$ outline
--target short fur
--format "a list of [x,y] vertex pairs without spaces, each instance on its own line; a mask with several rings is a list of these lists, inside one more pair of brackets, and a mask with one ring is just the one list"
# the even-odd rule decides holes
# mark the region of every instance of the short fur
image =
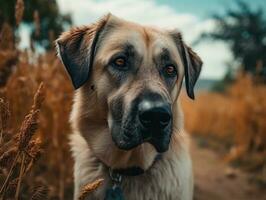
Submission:
[[[147,171],[142,175],[131,177],[123,177],[121,185],[126,200],[163,199],[168,200],[191,200],[193,195],[193,183],[192,168],[189,153],[187,136],[183,129],[183,117],[178,97],[180,92],[183,78],[185,75],[188,95],[194,99],[193,88],[199,75],[202,63],[199,57],[188,47],[183,42],[179,32],[173,32],[151,28],[123,20],[109,14],[93,25],[73,29],[61,35],[57,42],[59,56],[66,67],[69,73],[76,91],[70,120],[73,131],[71,138],[72,153],[75,161],[74,169],[75,189],[74,199],[77,200],[83,186],[94,181],[99,178],[104,178],[104,185],[91,194],[87,199],[104,199],[106,189],[111,186],[108,166],[112,169],[138,166]],[[124,104],[124,113],[128,113],[132,102],[140,92],[147,88],[163,95],[171,104],[173,116],[173,127],[169,150],[162,154],[162,158],[152,165],[157,153],[154,147],[149,143],[143,143],[130,150],[123,150],[117,147],[112,138],[110,130],[114,121],[110,112],[111,105],[119,98],[123,98]],[[119,50],[121,41],[132,44],[136,52],[141,58],[132,60],[137,63],[138,68],[136,72],[126,78],[119,76],[115,72],[106,70],[109,60]],[[174,83],[168,83],[163,81],[153,63],[155,57],[165,48],[170,52],[170,56],[174,59],[178,69],[178,74]]]

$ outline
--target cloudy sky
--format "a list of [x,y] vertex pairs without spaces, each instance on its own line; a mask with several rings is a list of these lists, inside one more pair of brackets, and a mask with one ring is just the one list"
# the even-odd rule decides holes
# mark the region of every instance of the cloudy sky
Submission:
[[[82,25],[91,23],[103,15],[109,12],[120,17],[143,24],[153,25],[158,27],[173,28],[177,28],[181,30],[184,39],[189,45],[204,31],[209,31],[214,29],[214,22],[209,17],[211,13],[223,13],[225,7],[232,7],[236,4],[231,0],[57,0],[61,11],[65,13],[71,13],[74,21],[74,25]],[[202,70],[201,78],[207,78],[218,79],[222,78],[226,70],[226,62],[232,59],[231,55],[226,44],[219,42],[205,42],[193,47],[194,49],[202,58],[204,62],[203,72]],[[263,6],[266,11],[266,4],[261,0],[252,0],[252,7],[256,8],[259,6]]]

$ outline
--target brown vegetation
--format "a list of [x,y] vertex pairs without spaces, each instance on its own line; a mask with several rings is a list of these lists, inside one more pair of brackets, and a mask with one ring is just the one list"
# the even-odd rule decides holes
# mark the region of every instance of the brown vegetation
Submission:
[[211,92],[203,92],[198,95],[196,101],[192,102],[183,97],[182,100],[186,118],[185,122],[187,130],[194,135],[200,136],[220,144],[223,144],[229,152],[226,157],[228,161],[237,161],[240,163],[245,164],[246,169],[253,170],[266,168],[266,103],[265,95],[266,93],[266,86],[254,81],[254,78],[247,75],[239,75],[234,83],[228,89],[224,94]]
[[[1,30],[0,53],[0,109],[1,113],[0,124],[0,156],[1,160],[0,165],[0,182],[1,192],[0,199],[14,199],[16,195],[20,199],[59,199],[64,199],[72,196],[72,161],[69,154],[68,141],[68,135],[69,131],[68,118],[71,105],[72,89],[55,52],[48,52],[42,55],[35,53],[33,49],[22,51],[17,49],[11,26],[5,24]],[[38,94],[45,89],[45,100],[43,103],[41,111],[39,111],[43,95]],[[40,155],[39,148],[40,144],[44,152],[36,164],[34,164],[36,159]],[[35,95],[38,86],[42,81],[44,84]],[[32,105],[32,99],[35,94],[34,104]],[[29,115],[26,114],[31,110]]]
[[103,184],[104,179],[99,179],[97,180],[92,183],[90,183],[84,186],[79,197],[79,200],[85,200],[85,199],[91,192],[95,190]]

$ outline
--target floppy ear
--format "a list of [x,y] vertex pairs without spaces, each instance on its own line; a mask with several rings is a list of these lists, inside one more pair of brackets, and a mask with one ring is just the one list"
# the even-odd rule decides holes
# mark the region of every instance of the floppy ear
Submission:
[[190,98],[193,99],[195,98],[194,91],[194,87],[198,78],[199,77],[203,62],[202,61],[200,57],[189,47],[183,42],[182,38],[181,33],[177,32],[171,34],[174,38],[174,39],[178,46],[179,52],[181,53],[181,57],[185,70],[184,68],[185,74],[185,80],[187,93]]
[[95,55],[95,50],[100,34],[104,28],[111,14],[109,14],[100,19],[97,23],[90,25],[76,28],[72,28],[71,30],[64,33],[56,40],[57,51],[59,56],[67,71],[71,78],[74,88],[77,89],[83,85],[88,79],[93,64],[93,60]]

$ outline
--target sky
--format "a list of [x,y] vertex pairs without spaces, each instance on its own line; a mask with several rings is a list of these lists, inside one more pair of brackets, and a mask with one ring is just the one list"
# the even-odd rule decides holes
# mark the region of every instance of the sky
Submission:
[[[145,25],[150,25],[170,29],[179,29],[183,36],[185,42],[190,45],[198,38],[201,33],[215,29],[214,21],[210,17],[211,14],[216,13],[223,13],[226,7],[234,7],[235,5],[234,0],[57,0],[61,12],[71,14],[73,19],[74,25],[85,25],[93,22],[105,14],[109,12],[119,17]],[[224,75],[227,69],[226,64],[229,61],[233,60],[227,44],[220,42],[208,41],[192,47],[200,56],[204,63],[200,78],[209,79],[221,79]],[[252,0],[252,5],[253,9],[259,6],[266,10],[266,3],[263,3],[263,0]],[[26,36],[27,32],[22,30],[22,35]],[[247,2],[251,2],[251,1],[245,0]]]

